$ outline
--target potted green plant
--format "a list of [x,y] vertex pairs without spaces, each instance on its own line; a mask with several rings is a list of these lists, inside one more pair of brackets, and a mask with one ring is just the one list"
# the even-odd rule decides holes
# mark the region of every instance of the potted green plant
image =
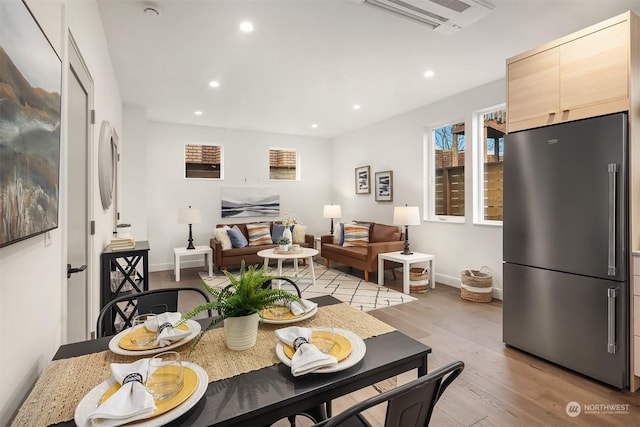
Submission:
[[290,239],[284,236],[283,236],[279,238],[277,242],[279,246],[279,250],[282,251],[287,251],[289,246],[288,246],[290,242]]
[[270,288],[268,282],[282,278],[282,276],[269,276],[265,267],[250,266],[246,268],[244,260],[241,264],[239,276],[235,276],[227,271],[223,271],[231,283],[228,287],[220,288],[214,288],[204,283],[205,287],[212,297],[211,302],[199,305],[182,316],[181,323],[209,309],[216,310],[219,314],[201,333],[194,343],[193,348],[196,347],[205,333],[219,323],[224,321],[224,332],[226,345],[229,349],[238,351],[252,348],[256,343],[260,312],[271,305],[295,301],[302,302],[299,297],[285,290]]

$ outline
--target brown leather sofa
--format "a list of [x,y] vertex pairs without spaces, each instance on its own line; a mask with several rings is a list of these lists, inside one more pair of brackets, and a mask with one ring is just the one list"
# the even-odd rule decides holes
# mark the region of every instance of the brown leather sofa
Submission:
[[[377,272],[378,266],[378,254],[387,252],[402,251],[404,246],[404,235],[398,227],[370,222],[362,221],[354,221],[354,223],[370,224],[369,231],[369,243],[365,246],[343,246],[334,243],[334,235],[326,235],[321,237],[321,255],[325,260],[327,268],[330,266],[330,261],[356,268],[364,271],[364,277],[365,281],[369,281],[369,272]],[[393,262],[385,261],[384,269],[392,269],[400,266],[400,264]]]
[[[236,266],[240,266],[243,259],[246,265],[262,265],[265,260],[256,254],[263,249],[275,248],[277,245],[273,244],[254,246],[248,246],[241,248],[222,249],[222,244],[215,236],[210,239],[210,246],[213,250],[213,261],[216,268],[225,270],[229,267]],[[247,240],[249,240],[249,234],[245,223],[239,224],[216,224],[216,228],[227,226],[231,228],[235,225],[237,225]],[[299,244],[302,246],[312,248],[314,247],[314,235],[305,234],[304,242]],[[270,222],[270,228],[272,234],[273,232],[273,222]],[[257,221],[255,222],[263,223],[267,221]]]

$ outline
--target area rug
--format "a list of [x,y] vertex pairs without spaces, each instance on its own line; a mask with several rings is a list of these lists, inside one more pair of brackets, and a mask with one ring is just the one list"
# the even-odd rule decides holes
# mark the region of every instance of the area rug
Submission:
[[[283,274],[293,279],[301,290],[303,298],[307,299],[323,295],[330,295],[363,311],[368,311],[396,305],[416,300],[414,297],[397,291],[362,280],[356,277],[331,268],[327,268],[321,264],[315,263],[314,267],[316,279],[316,284],[312,286],[309,266],[299,266],[299,273],[297,278],[293,277],[295,272],[292,263],[286,263],[283,267]],[[212,278],[208,278],[205,272],[198,273],[202,280],[212,287],[225,287],[229,282],[225,275],[217,270]],[[277,274],[275,267],[272,274]],[[238,273],[232,269],[232,273]]]

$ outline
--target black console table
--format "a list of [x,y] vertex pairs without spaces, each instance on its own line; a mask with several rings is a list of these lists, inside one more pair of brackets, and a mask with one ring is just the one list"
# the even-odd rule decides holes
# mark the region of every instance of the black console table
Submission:
[[[108,302],[117,297],[130,292],[141,292],[149,289],[148,270],[148,253],[150,249],[148,241],[137,241],[134,248],[122,250],[114,250],[110,245],[106,247],[101,256],[101,293],[100,308],[104,307]],[[112,289],[112,272],[116,274],[118,277]],[[137,268],[141,261],[142,273]]]

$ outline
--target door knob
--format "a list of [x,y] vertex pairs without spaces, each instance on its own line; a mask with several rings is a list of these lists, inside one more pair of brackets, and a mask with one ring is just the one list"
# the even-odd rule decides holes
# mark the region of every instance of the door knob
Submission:
[[67,264],[67,277],[68,279],[71,278],[71,274],[79,272],[86,270],[87,266],[88,265],[83,265],[79,267],[75,268],[72,267],[71,264]]

